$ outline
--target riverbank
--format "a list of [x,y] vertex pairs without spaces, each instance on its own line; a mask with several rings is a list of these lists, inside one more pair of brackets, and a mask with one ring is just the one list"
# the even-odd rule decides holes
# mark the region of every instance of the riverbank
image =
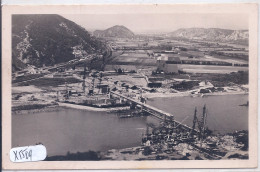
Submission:
[[[79,105],[75,104],[67,103],[56,102],[49,105],[48,105],[38,108],[26,110],[19,110],[19,106],[23,106],[24,105],[15,106],[14,109],[18,107],[18,110],[13,110],[12,108],[12,114],[23,114],[27,113],[46,112],[54,111],[58,110],[63,107],[90,111],[107,112],[125,110],[129,110],[130,108],[129,106],[123,107],[110,107],[106,108],[102,107],[98,108],[99,107],[94,107],[83,105]],[[248,92],[239,91],[241,92],[235,91],[237,92],[216,92],[212,93],[196,94],[192,94],[189,92],[168,93],[143,93],[143,96],[148,99],[158,98],[162,98],[181,97],[199,97],[216,96],[235,95],[248,95]],[[39,102],[40,105],[43,102]]]
[[192,155],[189,156],[190,158],[187,157],[185,153],[185,155],[181,154],[177,151],[171,152],[164,152],[157,154],[154,152],[150,152],[146,146],[139,146],[135,147],[122,149],[113,149],[108,151],[104,153],[102,153],[102,160],[115,160],[119,161],[126,160],[130,161],[135,160],[135,161],[154,160],[195,160],[197,156],[198,157],[203,157],[203,153],[202,155],[198,150],[197,152],[193,151]]
[[41,108],[36,109],[24,110],[12,110],[12,115],[26,114],[30,114],[42,112],[52,112],[61,110],[62,107],[61,107],[57,105],[50,105],[52,106],[48,106]]
[[[196,139],[191,142],[181,142],[176,145],[172,144],[172,142],[167,139],[162,139],[157,143],[153,141],[157,141],[150,138],[150,139],[142,144],[142,146],[128,148],[122,149],[113,149],[108,151],[101,156],[105,160],[210,160],[214,160],[243,159],[248,159],[248,131],[243,130],[241,131],[234,131],[236,132],[220,135],[208,135],[205,139],[201,141]],[[178,140],[177,138],[173,140]],[[149,137],[146,137],[147,140]],[[168,134],[168,138],[170,137]]]
[[142,95],[146,98],[161,98],[168,97],[166,98],[173,97],[184,97],[188,96],[195,97],[212,96],[230,95],[248,95],[248,92],[241,91],[238,91],[234,92],[220,92],[208,93],[192,94],[190,92],[186,92],[170,93],[143,93]]
[[[103,152],[99,152],[91,151],[87,152],[67,153],[67,155],[64,155],[47,157],[45,161],[67,161],[71,160],[94,161],[136,161],[159,160],[208,160],[213,158],[210,155],[197,149],[190,145],[186,143],[181,143],[175,147],[173,151],[164,151],[160,153],[156,153],[151,151],[148,146],[139,146],[127,148],[119,149],[112,149],[108,151]],[[240,149],[237,149],[224,153],[225,155],[219,158],[219,160],[242,159],[248,159],[248,151],[238,150]]]
[[69,108],[83,110],[89,111],[104,112],[118,111],[123,110],[128,110],[131,108],[129,107],[123,107],[105,108],[99,108],[87,106],[82,105],[78,105],[66,103],[60,103],[60,102],[56,104],[58,105],[51,105],[40,108],[35,109],[23,110],[12,110],[12,114],[14,115],[21,114],[29,114],[41,112],[49,112],[62,110],[64,108]]
[[68,103],[59,103],[61,102],[57,103],[60,105],[58,106],[64,107],[76,109],[91,111],[94,111],[107,112],[119,110],[127,110],[131,108],[127,106],[128,107],[121,107],[105,108],[99,108],[87,106],[81,105],[72,104]]
[[[193,148],[193,147],[187,144],[183,143],[179,144],[175,151],[169,152],[163,152],[159,154],[155,154],[154,152],[149,153],[149,155],[145,155],[141,152],[148,148],[143,146],[121,149],[114,149],[110,150],[105,153],[101,154],[102,159],[100,160],[114,160],[118,161],[125,160],[131,161],[132,160],[137,160],[141,161],[148,160],[207,160],[211,159],[209,155],[202,152]],[[218,160],[240,159],[248,159],[248,151],[234,150],[226,153],[225,156],[219,158]]]

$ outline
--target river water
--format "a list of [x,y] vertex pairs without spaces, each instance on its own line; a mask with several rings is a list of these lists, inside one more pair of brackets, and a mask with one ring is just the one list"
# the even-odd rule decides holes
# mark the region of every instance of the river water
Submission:
[[192,126],[193,119],[195,108],[197,106],[197,118],[201,119],[203,111],[203,106],[206,105],[207,119],[207,127],[216,133],[220,133],[222,134],[239,130],[248,130],[248,107],[244,106],[238,106],[244,104],[248,101],[248,95],[222,95],[220,96],[215,96],[193,97],[158,98],[154,98],[148,101],[147,103],[160,109],[173,114],[176,120],[188,125],[188,126]]
[[[159,122],[155,117],[118,118],[116,114],[103,112],[93,112],[74,109],[69,109],[65,108],[61,110],[50,112],[39,112],[30,114],[12,115],[12,147],[32,145],[40,142],[45,145],[49,156],[66,154],[68,151],[73,152],[84,152],[89,150],[100,151],[105,151],[111,149],[125,148],[140,145],[142,134],[145,132],[147,123],[153,123],[158,124]],[[175,115],[175,119],[191,126],[195,105],[198,109],[198,116],[201,115],[203,105],[206,104],[208,111],[207,123],[210,129],[222,133],[245,129],[248,129],[248,107],[238,105],[243,104],[248,100],[248,95],[228,95],[226,96],[220,96],[198,97],[158,98],[150,99],[147,103]]]

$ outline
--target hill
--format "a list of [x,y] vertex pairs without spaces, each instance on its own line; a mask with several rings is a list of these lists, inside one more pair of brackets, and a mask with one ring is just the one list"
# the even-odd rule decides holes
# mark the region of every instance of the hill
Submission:
[[136,35],[133,32],[124,26],[121,26],[118,25],[111,27],[105,30],[97,30],[93,32],[93,35],[97,37],[108,37],[125,38],[132,38]]
[[44,15],[12,15],[12,67],[13,71],[20,70],[24,68],[28,65],[33,65],[38,67],[53,65],[59,63],[65,62],[73,59],[77,57],[82,57],[92,53],[102,53],[105,45],[97,39],[89,34],[85,29],[71,21],[64,18],[58,15],[42,14]]
[[174,37],[188,39],[202,40],[211,41],[228,42],[235,43],[248,44],[248,40],[249,34],[248,30],[231,30],[227,29],[211,28],[182,28],[168,34],[166,36],[170,37]]

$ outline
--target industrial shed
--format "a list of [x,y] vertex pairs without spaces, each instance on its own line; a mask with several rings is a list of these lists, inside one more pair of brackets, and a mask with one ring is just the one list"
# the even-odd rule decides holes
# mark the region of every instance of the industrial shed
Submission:
[[169,74],[178,73],[178,64],[182,63],[181,62],[180,58],[174,54],[175,55],[171,54],[167,54],[167,55],[164,54],[162,55],[161,56],[157,58],[157,69],[159,72],[163,72]]

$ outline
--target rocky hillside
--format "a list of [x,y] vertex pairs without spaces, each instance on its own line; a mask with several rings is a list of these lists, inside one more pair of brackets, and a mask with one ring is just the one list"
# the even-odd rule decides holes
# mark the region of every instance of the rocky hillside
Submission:
[[121,26],[118,25],[114,26],[105,30],[97,30],[93,32],[93,35],[97,37],[108,37],[125,38],[132,38],[136,35],[133,32],[124,26]]
[[26,67],[28,64],[40,67],[44,65],[48,66],[53,65],[59,63],[68,61],[77,57],[85,56],[91,53],[103,53],[104,47],[105,45],[98,40],[94,37],[89,34],[85,29],[71,21],[68,20],[58,15],[53,15],[46,14],[42,15],[13,15],[12,20],[12,63],[13,71],[20,70]]
[[166,35],[169,37],[174,37],[188,39],[205,40],[210,41],[229,42],[240,43],[244,44],[248,42],[248,39],[249,35],[248,30],[233,30],[214,28],[182,28],[168,34]]

